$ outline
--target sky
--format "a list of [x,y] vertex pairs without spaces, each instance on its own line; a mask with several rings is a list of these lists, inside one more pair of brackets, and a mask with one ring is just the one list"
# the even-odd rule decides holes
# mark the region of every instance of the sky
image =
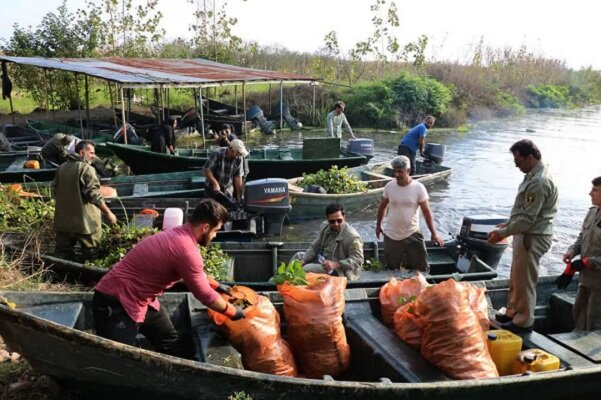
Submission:
[[[565,61],[567,66],[577,69],[590,66],[601,70],[601,53],[595,45],[597,39],[601,37],[601,24],[591,7],[596,3],[583,0],[560,1],[522,0],[489,1],[485,0],[396,0],[401,26],[394,32],[402,44],[414,41],[423,34],[429,37],[427,56],[430,61],[470,61],[476,43],[483,39],[485,45],[498,49],[509,47],[516,49],[523,46],[537,55]],[[228,0],[228,14],[240,19],[232,32],[246,40],[253,40],[262,45],[280,45],[291,50],[313,52],[323,45],[323,38],[329,31],[336,31],[342,50],[349,50],[358,41],[366,39],[372,32],[370,6],[375,0],[346,0],[342,1],[318,0]],[[37,26],[46,13],[55,11],[62,1],[56,0],[2,0],[2,10],[0,14],[0,38],[8,39],[12,34],[13,24],[18,23],[21,27]],[[159,0],[159,8],[163,14],[163,27],[166,31],[166,38],[191,37],[188,28],[194,7],[188,0]],[[84,0],[67,0],[67,7],[72,11],[83,6]]]

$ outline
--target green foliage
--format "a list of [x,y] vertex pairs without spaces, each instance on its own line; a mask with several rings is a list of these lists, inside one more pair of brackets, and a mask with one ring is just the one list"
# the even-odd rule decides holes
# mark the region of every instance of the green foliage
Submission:
[[232,395],[228,396],[228,400],[253,400],[252,396],[249,395],[243,391],[238,391],[240,392],[234,392]]
[[142,228],[129,225],[125,223],[118,223],[102,230],[103,232],[98,259],[89,261],[89,264],[111,268],[114,264],[118,262],[138,243],[145,238],[157,232],[157,229],[144,227]]
[[518,98],[509,93],[498,90],[496,99],[497,103],[497,109],[502,110],[501,114],[508,115],[517,114],[521,114],[525,112],[525,107],[523,106]]
[[396,127],[403,126],[411,126],[423,119],[427,115],[437,116],[445,112],[453,99],[454,90],[452,86],[444,84],[432,78],[411,74],[403,72],[395,78],[360,85],[352,90],[348,102],[350,108],[352,104],[353,114],[348,116],[352,122],[363,126],[390,127],[393,123]]
[[288,264],[282,262],[278,268],[277,273],[273,278],[275,284],[279,285],[285,282],[296,286],[305,285],[308,283],[305,278],[306,274],[303,268],[300,260],[293,260]]
[[205,273],[218,281],[226,281],[230,280],[228,268],[230,257],[226,255],[218,244],[211,244],[207,247],[199,246],[200,252],[203,258]]
[[20,197],[17,192],[3,185],[0,189],[0,216],[0,231],[5,232],[15,232],[27,234],[38,233],[46,233],[51,237],[54,215],[54,200],[44,201],[38,198],[34,198]]
[[363,269],[367,271],[378,272],[382,271],[386,268],[385,264],[380,260],[375,258],[371,258],[365,262],[363,266]]
[[570,89],[568,86],[562,85],[540,84],[542,85],[529,85],[527,88],[527,105],[531,108],[556,108],[569,106],[571,104],[570,93]]
[[303,178],[299,183],[301,186],[318,185],[323,187],[329,194],[340,194],[362,192],[368,191],[366,183],[351,176],[346,167],[339,169],[338,166],[334,165],[328,171],[320,170],[314,174],[303,174]]
[[398,304],[401,306],[407,304],[407,303],[415,301],[416,297],[415,295],[408,298],[407,298],[403,296],[398,299]]

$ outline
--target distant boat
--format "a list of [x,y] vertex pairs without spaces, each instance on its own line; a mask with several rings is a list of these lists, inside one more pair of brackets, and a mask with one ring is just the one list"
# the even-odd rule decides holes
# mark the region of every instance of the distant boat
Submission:
[[[108,198],[117,197],[123,200],[149,197],[154,198],[185,198],[204,197],[205,177],[195,171],[179,172],[156,174],[125,176],[118,176],[110,178],[104,178],[100,179],[101,186],[107,188],[112,188],[114,191],[103,189],[105,194],[112,194]],[[36,182],[23,184],[23,189],[29,192],[41,191],[44,195],[51,194],[51,182]]]
[[[328,169],[334,165],[341,167],[354,167],[366,162],[365,157],[356,155],[352,156],[342,156],[327,158],[303,159],[303,150],[299,148],[270,148],[268,149],[254,149],[250,151],[249,165],[250,173],[247,179],[278,178],[289,178],[300,176],[304,173],[316,172],[321,169]],[[111,150],[129,166],[135,174],[142,174],[196,170],[200,173],[212,150],[178,148],[175,155],[152,152],[149,147],[144,146],[128,145],[107,142],[107,147]]]
[[40,147],[44,145],[45,141],[39,134],[40,133],[15,125],[9,124],[5,124],[2,129],[2,133],[10,145],[10,151],[26,151],[30,147]]
[[[486,379],[453,380],[424,359],[419,352],[401,340],[380,321],[377,289],[346,289],[345,294],[345,309],[343,321],[351,355],[349,371],[342,377],[325,376],[319,379],[285,377],[244,370],[237,360],[239,353],[216,334],[208,319],[206,308],[189,293],[168,293],[161,297],[162,308],[167,312],[180,334],[187,359],[156,353],[144,339],[135,347],[96,336],[92,312],[92,293],[12,292],[0,293],[16,305],[15,309],[0,304],[0,334],[9,347],[19,352],[37,372],[45,374],[91,398],[214,399],[225,399],[240,391],[254,399],[273,400],[285,398],[297,399],[360,400],[366,399],[427,400],[441,399],[458,400],[532,398],[549,400],[572,398],[598,398],[601,368],[598,364],[599,332],[572,332],[571,310],[577,283],[572,283],[567,291],[557,292],[553,282],[556,277],[541,277],[536,287],[537,303],[535,331],[521,335],[524,349],[541,349],[558,357],[561,363],[559,371],[537,372]],[[506,279],[478,283],[486,288],[490,307],[497,310],[506,303],[509,283]],[[281,314],[283,305],[281,296],[274,292],[264,292]]]
[[[288,180],[290,200],[293,207],[290,218],[294,220],[323,218],[325,207],[331,203],[338,203],[344,206],[346,212],[353,212],[361,210],[380,201],[385,185],[393,179],[389,162],[374,164],[369,164],[348,169],[348,175],[366,183],[367,191],[341,194],[319,193],[305,192],[302,183],[302,176]],[[416,161],[417,174],[412,178],[425,184],[448,178],[451,173],[451,168],[429,162]]]

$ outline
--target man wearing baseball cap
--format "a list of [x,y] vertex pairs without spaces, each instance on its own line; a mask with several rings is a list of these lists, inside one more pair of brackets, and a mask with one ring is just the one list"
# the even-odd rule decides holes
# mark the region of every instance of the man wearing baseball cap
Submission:
[[207,161],[204,166],[204,174],[207,179],[206,196],[216,200],[228,208],[235,208],[241,201],[244,170],[242,166],[244,157],[248,156],[249,153],[244,144],[239,138],[231,141],[228,147],[222,147],[214,150]]

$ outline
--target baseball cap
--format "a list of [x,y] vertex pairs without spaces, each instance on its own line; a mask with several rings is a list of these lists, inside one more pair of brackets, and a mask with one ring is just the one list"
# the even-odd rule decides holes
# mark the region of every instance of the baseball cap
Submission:
[[244,144],[240,139],[236,139],[232,141],[231,142],[229,147],[233,150],[239,152],[242,156],[246,157],[249,153]]

